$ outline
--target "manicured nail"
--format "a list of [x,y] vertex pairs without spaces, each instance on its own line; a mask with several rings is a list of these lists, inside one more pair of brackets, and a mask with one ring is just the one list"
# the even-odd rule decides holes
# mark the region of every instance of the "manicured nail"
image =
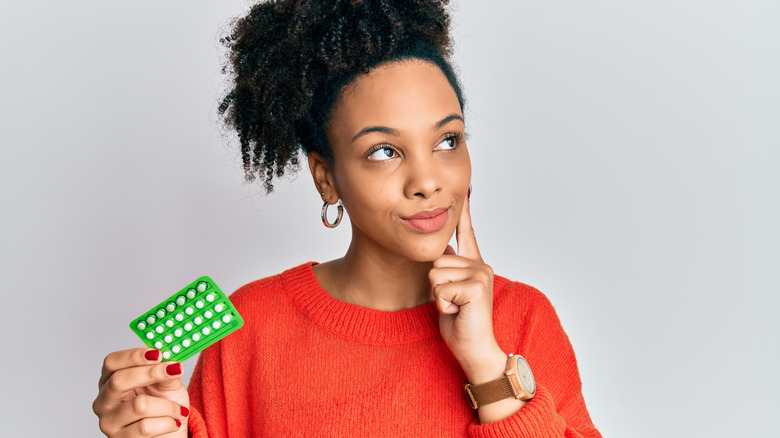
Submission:
[[182,425],[181,420],[180,422],[177,418],[175,421],[175,422],[177,426],[177,427],[181,427],[181,423]]
[[160,351],[158,350],[152,350],[145,352],[144,356],[146,360],[153,361],[155,361],[159,359],[160,355]]
[[181,406],[181,414],[183,417],[187,417],[189,413],[189,409],[183,406]]
[[470,200],[471,188],[471,184],[469,187],[467,196],[468,200]]
[[177,375],[182,373],[182,368],[181,364],[177,363],[173,363],[175,364],[171,364],[166,367],[166,373],[171,376]]

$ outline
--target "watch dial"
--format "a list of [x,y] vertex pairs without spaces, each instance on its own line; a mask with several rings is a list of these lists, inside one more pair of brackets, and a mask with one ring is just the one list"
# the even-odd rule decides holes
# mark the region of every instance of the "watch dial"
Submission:
[[517,356],[517,363],[518,375],[523,385],[529,393],[533,394],[535,391],[535,381],[532,373],[528,364],[523,357]]

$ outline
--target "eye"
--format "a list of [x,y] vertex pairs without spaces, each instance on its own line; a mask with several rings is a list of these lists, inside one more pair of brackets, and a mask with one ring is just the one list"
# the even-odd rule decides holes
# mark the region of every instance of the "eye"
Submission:
[[455,149],[459,146],[462,141],[462,136],[456,134],[452,134],[447,137],[441,142],[437,145],[436,150],[450,150]]
[[396,151],[392,147],[388,146],[377,146],[374,150],[370,151],[367,157],[369,160],[380,161],[388,160],[397,156]]

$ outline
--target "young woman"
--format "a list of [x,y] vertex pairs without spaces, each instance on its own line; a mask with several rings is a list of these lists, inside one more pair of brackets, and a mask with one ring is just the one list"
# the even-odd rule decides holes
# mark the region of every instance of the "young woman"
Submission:
[[[103,432],[110,437],[172,436],[215,437],[308,436],[421,436],[550,437],[599,436],[587,413],[573,351],[549,301],[537,290],[495,275],[480,255],[469,212],[471,166],[465,136],[462,93],[449,61],[449,18],[441,1],[276,1],[255,5],[226,39],[234,82],[219,110],[239,134],[247,178],[261,177],[270,192],[273,179],[295,164],[299,147],[305,152],[315,185],[323,201],[322,221],[330,227],[339,225],[343,206],[350,218],[353,239],[344,257],[321,264],[308,263],[243,287],[230,297],[246,322],[243,328],[201,353],[188,389],[181,384],[182,366],[162,361],[158,350],[134,349],[110,353],[104,361],[99,394],[93,405]],[[447,244],[454,233],[457,238],[457,251]]]

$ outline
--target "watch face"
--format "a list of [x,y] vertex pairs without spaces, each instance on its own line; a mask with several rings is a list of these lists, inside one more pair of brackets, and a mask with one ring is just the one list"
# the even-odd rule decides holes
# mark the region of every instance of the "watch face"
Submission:
[[523,357],[517,355],[517,365],[518,375],[523,385],[530,394],[535,394],[535,381],[532,373],[528,364]]

